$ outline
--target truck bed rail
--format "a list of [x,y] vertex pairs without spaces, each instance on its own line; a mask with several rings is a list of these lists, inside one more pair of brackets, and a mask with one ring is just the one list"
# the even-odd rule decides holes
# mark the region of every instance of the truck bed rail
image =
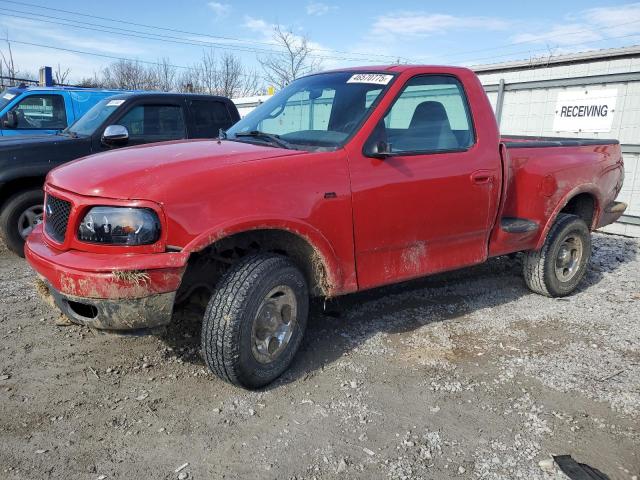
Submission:
[[507,148],[533,148],[552,147],[575,146],[606,145],[614,145],[619,144],[619,141],[614,139],[588,139],[564,137],[521,136],[519,135],[507,135],[501,137],[501,141]]

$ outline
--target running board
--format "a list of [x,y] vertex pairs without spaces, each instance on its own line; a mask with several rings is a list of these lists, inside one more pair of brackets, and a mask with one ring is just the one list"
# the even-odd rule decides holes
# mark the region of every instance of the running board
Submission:
[[505,217],[501,219],[500,224],[501,228],[504,232],[516,234],[521,233],[525,233],[537,231],[539,227],[537,223],[531,220],[513,217]]

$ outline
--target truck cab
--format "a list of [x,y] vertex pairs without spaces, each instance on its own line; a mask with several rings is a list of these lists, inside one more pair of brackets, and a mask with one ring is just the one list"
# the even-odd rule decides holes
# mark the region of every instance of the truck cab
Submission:
[[5,89],[0,95],[0,137],[11,137],[29,135],[47,135],[54,134],[63,130],[72,124],[103,98],[125,92],[121,90],[90,89],[69,87],[32,87],[20,86]]

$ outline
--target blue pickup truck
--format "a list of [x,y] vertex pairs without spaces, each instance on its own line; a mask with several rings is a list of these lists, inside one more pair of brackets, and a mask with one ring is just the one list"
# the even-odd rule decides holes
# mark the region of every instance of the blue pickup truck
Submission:
[[90,89],[71,87],[31,87],[21,86],[7,88],[0,95],[0,136],[8,136],[38,134],[54,134],[64,129],[72,124],[97,103],[104,98],[126,92],[121,90]]

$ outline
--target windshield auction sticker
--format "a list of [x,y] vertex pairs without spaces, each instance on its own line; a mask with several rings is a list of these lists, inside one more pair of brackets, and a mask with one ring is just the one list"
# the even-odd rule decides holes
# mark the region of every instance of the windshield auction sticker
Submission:
[[579,89],[559,92],[556,103],[553,130],[557,132],[571,132],[576,133],[585,132],[589,133],[604,132],[610,132],[616,107],[617,97],[617,89]]
[[111,100],[105,105],[109,107],[112,106],[119,106],[121,105],[126,101],[122,99],[117,99],[115,100]]
[[387,85],[393,77],[393,75],[385,74],[363,73],[358,74],[353,74],[346,83],[361,83],[381,85]]
[[4,99],[9,100],[13,99],[16,95],[11,93],[5,93],[3,96]]

